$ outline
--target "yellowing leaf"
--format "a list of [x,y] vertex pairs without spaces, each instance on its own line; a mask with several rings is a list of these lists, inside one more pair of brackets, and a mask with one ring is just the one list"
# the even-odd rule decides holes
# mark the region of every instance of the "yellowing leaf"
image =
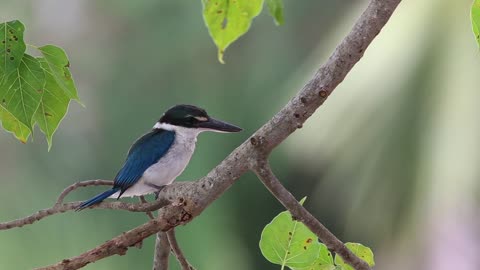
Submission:
[[[361,259],[365,261],[372,268],[375,264],[374,259],[374,255],[371,249],[361,244],[357,243],[346,243],[345,246],[349,249],[357,256]],[[351,266],[345,263],[341,257],[337,255],[336,257],[335,255],[335,264],[339,266],[342,266],[343,270],[354,270]]]
[[203,0],[203,17],[210,34],[214,41],[218,49],[218,60],[222,63],[224,63],[223,58],[224,53],[227,47],[242,35],[247,32],[254,17],[255,17],[261,12],[263,5],[263,0]]
[[322,243],[320,243],[320,247],[319,254],[318,258],[309,266],[308,267],[294,268],[294,270],[333,270],[336,268],[334,264],[333,257],[331,253],[326,246]]
[[2,125],[5,130],[11,133],[19,140],[23,143],[26,143],[31,133],[31,132],[28,127],[23,124],[17,119],[2,107],[0,105],[0,120]]

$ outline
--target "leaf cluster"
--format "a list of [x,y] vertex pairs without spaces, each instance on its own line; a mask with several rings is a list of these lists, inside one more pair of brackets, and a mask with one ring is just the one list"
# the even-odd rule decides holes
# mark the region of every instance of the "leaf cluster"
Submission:
[[[340,256],[334,256],[323,243],[320,242],[314,233],[309,230],[304,224],[294,219],[289,211],[284,211],[275,217],[270,223],[266,225],[261,235],[260,248],[263,255],[267,260],[275,264],[281,265],[282,270],[288,267],[294,270],[354,270],[351,266],[345,263]],[[352,252],[371,266],[374,266],[374,255],[370,248],[358,243],[345,243],[346,247],[352,251]],[[303,204],[306,198],[304,198],[299,202]]]
[[52,45],[46,45],[41,47],[31,46],[39,51],[41,57],[35,57],[26,53],[27,46],[23,39],[25,27],[19,20],[0,23],[0,119],[4,129],[12,133],[16,138],[25,143],[33,131],[36,124],[45,135],[50,149],[53,135],[67,111],[70,100],[79,101],[76,87],[69,69],[69,61],[65,52],[62,48]]

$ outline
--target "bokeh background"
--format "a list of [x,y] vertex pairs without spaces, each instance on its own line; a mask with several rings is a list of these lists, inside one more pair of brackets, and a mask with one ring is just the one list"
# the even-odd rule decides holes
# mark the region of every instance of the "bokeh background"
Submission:
[[[218,63],[214,46],[203,23],[200,1],[164,1],[0,0],[0,21],[19,19],[26,24],[26,42],[37,45],[53,43],[66,49],[84,108],[74,102],[55,136],[53,148],[47,153],[47,145],[39,131],[33,141],[23,145],[6,132],[0,132],[0,221],[11,220],[51,206],[63,188],[77,181],[89,179],[111,179],[122,164],[127,150],[134,139],[148,131],[164,111],[173,104],[190,103],[204,107],[213,115],[245,128],[241,134],[201,134],[193,160],[178,180],[193,180],[204,175],[284,105],[311,76],[349,29],[368,1],[285,0],[285,25],[277,28],[265,11],[254,21],[251,31],[227,50],[225,66]],[[423,1],[403,1],[388,24],[342,84],[308,122],[273,153],[272,164],[279,177],[297,198],[308,196],[306,206],[342,240],[362,243],[374,249],[378,269],[452,269],[461,270],[480,269],[479,161],[480,115],[478,80],[480,69],[480,55],[471,30],[469,15],[470,0],[427,0]],[[197,268],[210,270],[279,269],[261,257],[258,243],[262,229],[282,208],[252,174],[247,174],[200,216],[188,225],[177,229],[179,241],[189,259]],[[28,227],[0,232],[0,269],[28,269],[49,264],[78,254],[146,221],[146,215],[106,210],[93,210],[54,216]],[[125,257],[114,256],[90,265],[84,269],[151,269],[154,237],[145,241],[142,249],[131,249]],[[103,189],[97,186],[70,194],[69,200],[85,200]],[[180,269],[172,258],[171,269]]]

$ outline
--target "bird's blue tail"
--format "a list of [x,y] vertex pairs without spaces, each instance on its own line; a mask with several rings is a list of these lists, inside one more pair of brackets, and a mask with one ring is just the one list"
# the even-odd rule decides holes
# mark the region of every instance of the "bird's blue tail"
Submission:
[[76,208],[76,211],[79,211],[96,204],[101,202],[107,198],[120,190],[119,188],[113,188],[111,189],[106,191],[86,201],[85,201]]

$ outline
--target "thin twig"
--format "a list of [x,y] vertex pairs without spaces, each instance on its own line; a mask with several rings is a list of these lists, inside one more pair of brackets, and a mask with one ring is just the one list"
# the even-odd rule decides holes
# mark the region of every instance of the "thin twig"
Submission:
[[268,189],[286,209],[288,209],[295,219],[305,224],[312,232],[316,234],[321,241],[331,250],[342,257],[345,261],[357,270],[369,270],[370,268],[367,263],[356,256],[332,233],[297,201],[293,195],[285,188],[273,173],[268,163],[265,159],[260,159],[255,169],[256,174],[263,183]]
[[113,185],[113,181],[105,180],[86,180],[88,181],[83,181],[75,183],[71,185],[64,189],[64,190],[59,196],[55,204],[55,205],[59,205],[63,203],[65,197],[71,192],[76,189],[80,187],[95,186],[101,185],[105,185],[109,186]]
[[153,266],[153,270],[168,270],[169,261],[170,247],[169,240],[168,240],[166,232],[158,232],[156,235],[155,249],[154,254]]
[[[54,206],[53,207],[41,210],[29,216],[15,220],[0,223],[0,230],[6,230],[14,228],[18,228],[22,227],[26,225],[32,224],[45,218],[53,215],[66,212],[75,210],[83,202],[73,202],[69,203],[66,203]],[[122,202],[118,201],[110,202],[103,202],[93,206],[90,208],[100,209],[123,210],[133,212],[145,212],[154,211],[170,203],[164,200],[158,200],[156,201],[139,204]]]
[[195,270],[195,268],[188,262],[179,245],[176,238],[175,232],[175,228],[172,228],[172,229],[166,232],[167,237],[173,252],[175,255],[182,269],[183,270]]
[[[146,211],[148,212],[145,212],[147,216],[151,219],[154,219],[155,218],[152,213],[151,211]],[[144,196],[140,196],[139,198],[141,203],[145,204],[148,203],[145,198]]]

